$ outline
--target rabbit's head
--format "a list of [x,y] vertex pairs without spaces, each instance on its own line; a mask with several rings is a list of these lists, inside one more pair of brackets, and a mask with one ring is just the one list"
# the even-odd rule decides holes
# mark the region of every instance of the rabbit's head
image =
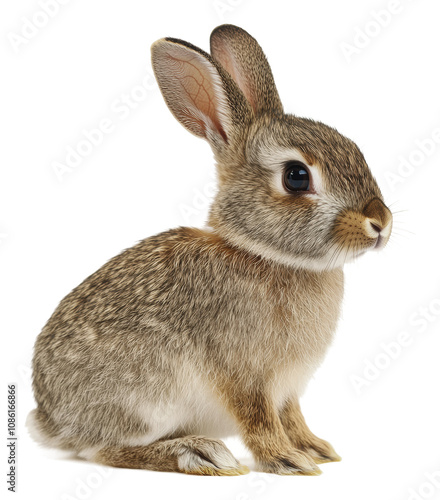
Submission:
[[383,247],[389,239],[393,217],[384,203],[380,190],[360,150],[353,142],[330,127],[319,122],[284,113],[268,62],[257,41],[243,30],[230,24],[215,28],[211,36],[211,55],[186,42],[170,38],[161,39],[152,46],[153,68],[165,101],[176,118],[191,132],[208,140],[214,152],[218,171],[219,189],[209,214],[209,226],[231,243],[250,252],[281,263],[312,270],[332,269],[370,249]]

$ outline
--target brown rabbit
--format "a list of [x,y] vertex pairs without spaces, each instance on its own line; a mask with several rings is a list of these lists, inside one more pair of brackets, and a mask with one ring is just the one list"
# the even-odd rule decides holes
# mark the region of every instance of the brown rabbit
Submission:
[[338,319],[343,291],[343,264],[370,249],[383,247],[389,239],[393,219],[360,150],[353,142],[322,123],[284,113],[268,62],[256,40],[239,27],[225,24],[212,31],[210,55],[187,42],[165,37],[152,46],[153,68],[165,101],[176,118],[191,132],[207,140],[215,153],[219,186],[205,229],[181,227],[148,238],[110,260],[63,299],[37,339],[33,364],[36,408],[28,417],[29,429],[42,444],[72,450],[90,461],[112,466],[209,475],[238,475],[249,471],[235,459],[220,438],[238,433],[253,454],[258,470],[280,474],[318,474],[317,463],[340,460],[331,445],[308,430],[298,400],[330,345]]

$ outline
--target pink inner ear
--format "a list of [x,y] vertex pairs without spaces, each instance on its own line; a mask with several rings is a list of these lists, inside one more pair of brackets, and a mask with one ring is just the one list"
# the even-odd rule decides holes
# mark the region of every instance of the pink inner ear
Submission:
[[236,61],[236,60],[231,51],[227,49],[225,41],[220,38],[215,40],[214,50],[215,48],[215,60],[219,62],[223,68],[227,71],[243,93],[254,111],[256,111],[256,104],[248,79],[242,76],[239,66]]
[[[214,85],[212,81],[212,76],[206,66],[200,64],[199,56],[191,53],[179,51],[178,55],[176,50],[174,55],[167,54],[170,66],[174,67],[174,76],[180,83],[183,94],[183,101],[187,101],[181,110],[182,115],[188,120],[194,121],[204,130],[206,136],[206,124],[203,119],[203,116],[208,117],[222,136],[225,141],[227,140],[225,132],[219,121],[218,115],[216,111],[218,104],[215,93]],[[200,113],[193,113],[197,109]]]

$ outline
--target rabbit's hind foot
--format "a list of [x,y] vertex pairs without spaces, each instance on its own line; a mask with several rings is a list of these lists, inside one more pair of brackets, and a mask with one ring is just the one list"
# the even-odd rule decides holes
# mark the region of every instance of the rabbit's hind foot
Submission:
[[104,447],[88,458],[93,461],[104,465],[123,468],[144,469],[157,471],[178,472],[197,475],[224,476],[231,476],[247,474],[249,469],[238,462],[226,446],[221,440],[207,438],[202,436],[185,436],[179,438],[159,440],[147,446],[121,447],[113,446]]

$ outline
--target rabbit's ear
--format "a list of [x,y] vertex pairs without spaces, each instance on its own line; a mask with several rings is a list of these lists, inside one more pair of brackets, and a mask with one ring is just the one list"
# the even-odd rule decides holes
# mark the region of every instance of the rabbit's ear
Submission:
[[258,42],[244,30],[233,25],[224,24],[218,27],[212,32],[210,40],[211,54],[214,60],[221,64],[237,84],[251,105],[256,115],[266,112],[273,114],[283,113],[283,109],[269,64]]
[[200,49],[184,41],[171,38],[164,38],[154,43],[151,48],[153,69],[165,102],[177,120],[191,132],[208,140],[211,144],[228,143],[228,139],[240,125],[252,115],[251,111],[243,95],[227,73],[212,60],[211,56]]

